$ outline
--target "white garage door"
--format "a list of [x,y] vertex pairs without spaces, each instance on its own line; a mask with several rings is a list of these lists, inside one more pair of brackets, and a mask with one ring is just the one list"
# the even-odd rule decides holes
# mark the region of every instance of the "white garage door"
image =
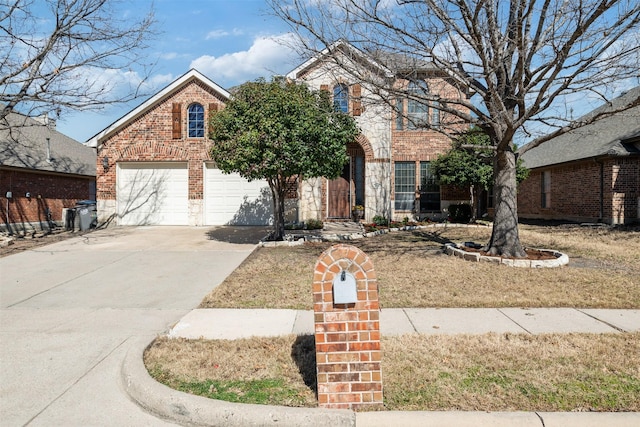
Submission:
[[117,201],[119,221],[120,225],[188,225],[188,171],[186,163],[170,163],[118,163],[117,184]]
[[272,223],[272,204],[269,186],[264,180],[248,181],[237,174],[226,174],[211,165],[206,165],[205,170],[205,225],[268,225]]

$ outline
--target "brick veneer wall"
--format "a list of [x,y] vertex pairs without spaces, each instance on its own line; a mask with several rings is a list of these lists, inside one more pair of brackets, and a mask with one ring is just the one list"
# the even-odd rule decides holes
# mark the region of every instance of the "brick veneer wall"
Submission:
[[[14,170],[0,170],[0,188],[2,192],[0,196],[0,208],[1,222],[13,229],[25,230],[36,228],[48,227],[46,212],[48,208],[51,213],[51,219],[59,224],[63,223],[62,212],[63,208],[74,207],[78,201],[92,198],[91,188],[96,179],[88,177]],[[6,191],[12,191],[12,199],[6,198]],[[31,197],[27,198],[25,193],[30,193]]]
[[[396,117],[394,113],[391,136],[392,140],[393,162],[416,162],[416,184],[420,184],[420,162],[431,161],[436,159],[438,155],[448,152],[451,148],[451,139],[444,134],[433,130],[407,130],[408,123],[405,118],[402,131],[396,128]],[[431,92],[440,94],[443,99],[449,98],[464,97],[459,90],[444,79],[436,77],[427,79],[427,83]],[[441,111],[440,118],[444,130],[452,133],[464,131],[469,125],[459,123],[459,119]],[[469,194],[463,195],[451,186],[449,189],[441,188],[441,200],[469,200]],[[392,179],[395,183],[395,168],[392,168]],[[399,86],[407,85],[407,82],[398,81]],[[403,108],[407,110],[407,102],[405,98]],[[392,187],[392,198],[395,199],[394,189]],[[466,114],[469,110],[460,107]]]
[[[172,93],[145,113],[139,116],[102,142],[98,150],[97,163],[97,200],[116,200],[116,162],[125,162],[179,161],[188,163],[189,175],[189,200],[203,200],[203,162],[210,159],[209,153],[210,141],[206,136],[208,132],[208,120],[211,104],[217,104],[219,110],[226,102],[217,93],[195,79]],[[205,108],[205,138],[187,138],[187,106],[197,102]],[[181,137],[174,140],[172,130],[172,106],[175,102],[181,105]],[[101,161],[106,155],[109,159],[109,168],[105,171]]]
[[[319,406],[327,408],[358,409],[380,405],[383,401],[379,317],[379,307],[377,281],[373,264],[367,255],[357,248],[347,245],[334,245],[320,256],[315,266],[313,288],[318,394]],[[332,288],[334,278],[344,270],[355,276],[357,287],[357,302],[353,304],[334,304]]]
[[[638,199],[640,195],[640,157],[624,158],[603,159],[600,163],[592,160],[588,161],[532,170],[529,177],[518,186],[518,213],[520,218],[565,220],[589,222],[601,221],[614,224],[638,222]],[[551,203],[549,208],[541,208],[541,175],[546,169],[551,173]],[[602,172],[602,217],[600,213],[601,206],[601,170]]]

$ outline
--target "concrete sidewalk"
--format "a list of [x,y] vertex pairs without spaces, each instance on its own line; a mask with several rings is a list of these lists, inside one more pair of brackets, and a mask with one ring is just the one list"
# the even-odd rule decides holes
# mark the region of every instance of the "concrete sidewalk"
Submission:
[[[640,331],[640,310],[549,308],[533,308],[529,309],[513,308],[406,308],[383,309],[380,314],[381,335],[397,335],[409,333],[432,334],[522,333],[536,334],[549,333],[608,333]],[[234,339],[255,336],[276,336],[290,334],[314,334],[313,311],[277,309],[195,309],[184,316],[168,333],[172,337],[218,339]]]

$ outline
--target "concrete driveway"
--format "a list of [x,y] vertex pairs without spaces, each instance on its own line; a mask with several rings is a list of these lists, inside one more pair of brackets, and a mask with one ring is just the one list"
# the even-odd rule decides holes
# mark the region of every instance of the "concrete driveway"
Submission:
[[[204,227],[139,227],[102,230],[0,259],[0,419],[3,426],[37,425],[94,426],[117,425],[169,425],[163,421],[149,415],[128,399],[119,381],[121,363],[130,347],[142,337],[163,333],[200,302],[203,296],[216,286],[248,256],[263,233],[264,229],[212,229]],[[212,240],[216,236],[243,236],[234,243]]]

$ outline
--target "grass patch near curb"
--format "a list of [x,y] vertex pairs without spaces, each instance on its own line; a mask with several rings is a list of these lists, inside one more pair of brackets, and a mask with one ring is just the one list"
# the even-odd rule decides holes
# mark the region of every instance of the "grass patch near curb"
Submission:
[[[567,267],[548,269],[528,269],[465,261],[442,253],[443,243],[468,241],[487,242],[492,230],[488,227],[448,227],[396,232],[348,242],[366,252],[373,261],[379,284],[381,305],[388,308],[431,307],[560,307],[591,308],[640,308],[640,228],[629,228],[521,225],[520,230],[522,242],[529,247],[555,249],[568,254],[571,262]],[[268,308],[313,309],[311,288],[314,267],[318,256],[333,243],[308,243],[303,246],[267,248],[259,248],[219,286],[210,292],[201,303],[201,308]]]
[[[524,334],[446,335],[411,335],[382,337],[382,364],[385,410],[546,411],[640,411],[640,367],[636,361],[640,350],[640,333],[622,334],[549,334],[532,336]],[[233,340],[194,340],[158,338],[145,353],[144,359],[148,370],[155,379],[169,386],[186,392],[228,401],[310,407],[318,406],[315,397],[315,350],[312,336],[290,336]]]

